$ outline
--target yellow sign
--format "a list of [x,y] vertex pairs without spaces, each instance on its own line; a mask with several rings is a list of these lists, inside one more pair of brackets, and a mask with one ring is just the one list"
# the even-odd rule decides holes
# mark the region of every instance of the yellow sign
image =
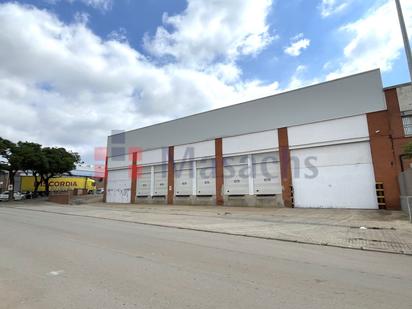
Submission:
[[[78,189],[87,189],[88,191],[92,191],[96,189],[94,180],[89,178],[83,177],[58,177],[49,179],[49,191],[64,191]],[[35,176],[21,176],[21,192],[33,192],[35,188]],[[45,191],[45,183],[41,182],[38,188],[39,192]]]

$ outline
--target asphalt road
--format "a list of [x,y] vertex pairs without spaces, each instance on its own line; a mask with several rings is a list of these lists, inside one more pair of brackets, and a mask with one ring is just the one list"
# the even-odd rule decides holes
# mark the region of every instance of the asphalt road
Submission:
[[0,308],[221,308],[335,308],[412,308],[412,257],[409,256],[316,246],[191,231],[98,219],[0,207]]

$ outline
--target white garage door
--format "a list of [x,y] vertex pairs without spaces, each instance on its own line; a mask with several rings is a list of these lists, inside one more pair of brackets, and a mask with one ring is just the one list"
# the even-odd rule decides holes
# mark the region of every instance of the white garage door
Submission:
[[215,195],[216,188],[215,175],[215,163],[214,159],[207,159],[203,160],[196,161],[196,193],[200,196],[204,196]]
[[294,199],[295,207],[347,208],[370,209],[378,209],[375,185],[375,181],[369,142],[356,143],[300,149],[291,151],[292,161],[292,174],[294,193]]
[[269,195],[280,194],[282,191],[280,176],[280,171],[279,156],[277,152],[270,152],[272,153],[254,154],[252,160],[253,164],[254,186],[254,194],[259,195]]
[[193,176],[194,178],[193,171],[193,162],[191,161],[186,161],[188,162],[176,163],[175,166],[175,171],[174,175],[175,179],[174,183],[175,189],[175,195],[178,196],[183,196],[192,195],[193,191],[192,183]]
[[153,195],[156,196],[166,196],[167,194],[168,178],[167,165],[165,164],[163,165],[156,165],[154,168],[154,190]]
[[122,169],[120,170],[116,170],[108,171],[108,177],[107,190],[106,201],[110,203],[130,203],[131,199],[131,173],[130,169]]
[[224,195],[244,195],[249,194],[249,187],[248,158],[246,154],[242,156],[238,156],[228,157],[224,158]]
[[137,184],[137,188],[136,193],[137,191],[137,196],[143,197],[144,196],[150,196],[151,184],[151,167],[149,166],[143,166],[145,167],[141,167],[141,169],[139,173],[138,172]]

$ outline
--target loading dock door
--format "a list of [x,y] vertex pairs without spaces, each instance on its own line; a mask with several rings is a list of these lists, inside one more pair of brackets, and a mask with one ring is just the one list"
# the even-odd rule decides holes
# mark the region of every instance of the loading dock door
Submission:
[[249,194],[249,183],[248,160],[248,155],[238,156],[228,157],[224,158],[224,195],[244,195]]
[[131,169],[122,169],[120,170],[112,170],[108,171],[107,193],[106,198],[107,203],[130,203],[131,199]]
[[254,195],[273,195],[282,193],[281,181],[280,176],[280,171],[279,156],[277,152],[272,152],[268,153],[256,154],[252,156],[254,181]]
[[372,162],[369,142],[360,142],[347,144],[300,149],[291,151],[292,163],[292,175],[294,194],[294,201],[295,207],[330,208],[343,208],[378,209],[375,185],[375,180]]
[[167,180],[168,173],[167,168],[167,164],[163,164],[165,165],[156,165],[154,168],[154,190],[153,195],[156,196],[166,196],[167,194],[168,178]]
[[188,162],[176,163],[175,166],[175,171],[174,175],[175,179],[174,183],[175,187],[175,195],[177,196],[188,195],[192,195],[193,191],[192,182],[194,176],[193,173],[193,162],[191,161],[186,161]]
[[209,196],[215,195],[216,188],[215,175],[215,159],[206,159],[204,160],[200,160],[196,162],[196,194],[199,195]]
[[140,168],[140,170],[138,174],[137,183],[137,189],[136,191],[138,196],[142,197],[143,196],[150,196],[150,192],[151,188],[150,189],[151,183],[151,167],[149,166],[145,166]]

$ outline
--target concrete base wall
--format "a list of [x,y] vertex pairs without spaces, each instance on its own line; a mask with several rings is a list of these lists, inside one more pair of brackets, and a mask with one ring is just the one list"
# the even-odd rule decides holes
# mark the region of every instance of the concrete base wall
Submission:
[[224,196],[224,206],[236,206],[257,207],[284,207],[284,203],[281,195],[269,196],[256,196],[247,195],[243,196]]
[[[246,195],[244,196],[224,196],[224,206],[234,206],[257,207],[284,207],[282,196],[281,195],[269,196],[254,196]],[[216,205],[216,196],[174,196],[173,200],[173,204],[180,205],[203,205],[212,206]],[[166,205],[167,201],[166,197],[136,197],[136,204],[162,204]]]
[[166,205],[167,203],[167,199],[164,195],[164,197],[158,196],[160,197],[136,197],[136,204],[149,204]]

